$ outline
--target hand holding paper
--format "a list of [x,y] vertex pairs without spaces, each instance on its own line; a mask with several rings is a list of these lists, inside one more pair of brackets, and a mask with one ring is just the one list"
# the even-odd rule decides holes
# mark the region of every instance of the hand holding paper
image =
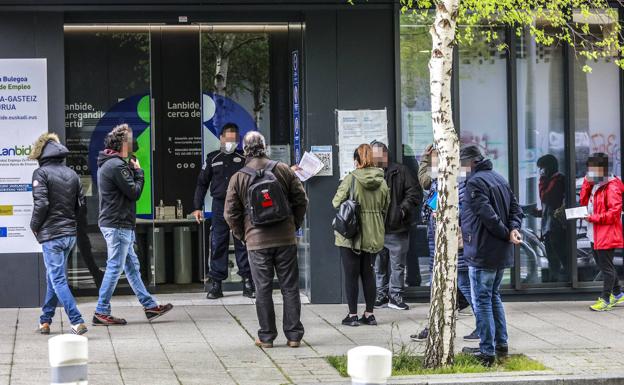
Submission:
[[301,160],[299,164],[297,165],[297,169],[294,171],[298,178],[303,182],[309,179],[317,174],[323,169],[324,165],[320,159],[316,156],[306,151],[303,155]]

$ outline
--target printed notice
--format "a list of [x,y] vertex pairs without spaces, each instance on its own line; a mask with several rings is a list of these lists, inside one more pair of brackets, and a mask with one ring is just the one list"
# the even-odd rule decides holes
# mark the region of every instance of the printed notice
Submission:
[[29,224],[33,206],[32,195],[32,173],[38,167],[37,162],[27,159],[32,150],[32,144],[41,133],[46,132],[48,128],[46,59],[0,59],[0,248],[6,253],[40,252],[41,248],[31,231]]
[[582,219],[588,216],[587,206],[582,206],[580,207],[570,208],[565,210],[566,218],[567,219],[569,220],[574,219]]
[[354,169],[353,156],[354,151],[359,145],[364,143],[368,144],[374,140],[388,144],[387,121],[387,109],[380,110],[336,110],[337,118],[340,176],[341,179]]

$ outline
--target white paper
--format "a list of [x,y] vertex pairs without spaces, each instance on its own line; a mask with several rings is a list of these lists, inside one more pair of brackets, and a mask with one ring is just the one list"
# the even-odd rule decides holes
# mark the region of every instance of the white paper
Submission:
[[299,164],[299,170],[295,171],[295,173],[299,178],[302,182],[307,180],[316,175],[324,166],[323,162],[319,158],[312,154],[306,151],[303,156]]
[[587,208],[586,206],[582,206],[580,207],[570,208],[565,210],[566,218],[566,219],[570,220],[571,219],[580,219],[585,218],[588,214]]
[[359,145],[364,143],[368,144],[374,140],[388,144],[387,121],[387,112],[385,108],[381,110],[337,110],[337,123],[338,135],[339,155],[340,177],[341,179],[354,169],[353,158],[353,154],[355,150]]

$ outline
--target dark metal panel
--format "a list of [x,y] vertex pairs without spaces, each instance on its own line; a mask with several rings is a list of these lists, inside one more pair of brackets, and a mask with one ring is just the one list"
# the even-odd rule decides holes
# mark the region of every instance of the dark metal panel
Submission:
[[[334,111],[337,105],[338,96],[337,92],[336,43],[336,12],[315,11],[306,13],[305,36],[305,87],[306,145],[333,145],[335,141],[335,118]],[[311,293],[310,300],[315,303],[341,303],[342,283],[341,266],[338,251],[333,242],[334,236],[330,225],[334,212],[331,201],[338,184],[337,148],[334,144],[333,151],[334,176],[313,178],[307,182],[309,196],[308,218],[310,222],[310,279]]]
[[[44,15],[35,13],[3,13],[0,17],[0,58],[47,58],[48,96],[48,113],[49,129],[64,137],[64,63],[63,40],[63,18],[61,13],[48,13]],[[35,307],[40,305],[43,299],[45,287],[45,271],[40,253],[21,253],[19,254],[0,254],[3,261],[0,277],[0,307]],[[40,128],[43,132],[46,127]]]

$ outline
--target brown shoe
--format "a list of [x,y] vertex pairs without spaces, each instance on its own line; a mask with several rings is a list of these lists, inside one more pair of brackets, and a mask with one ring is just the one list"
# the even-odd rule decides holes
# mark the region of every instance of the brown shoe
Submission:
[[293,348],[297,348],[301,346],[301,342],[299,341],[288,341],[287,344],[287,346]]
[[255,345],[258,347],[265,349],[269,348],[273,348],[273,343],[271,342],[264,342],[258,339],[255,340]]
[[45,335],[49,335],[50,333],[50,327],[49,323],[44,323],[39,325],[39,330],[38,328],[39,333]]

